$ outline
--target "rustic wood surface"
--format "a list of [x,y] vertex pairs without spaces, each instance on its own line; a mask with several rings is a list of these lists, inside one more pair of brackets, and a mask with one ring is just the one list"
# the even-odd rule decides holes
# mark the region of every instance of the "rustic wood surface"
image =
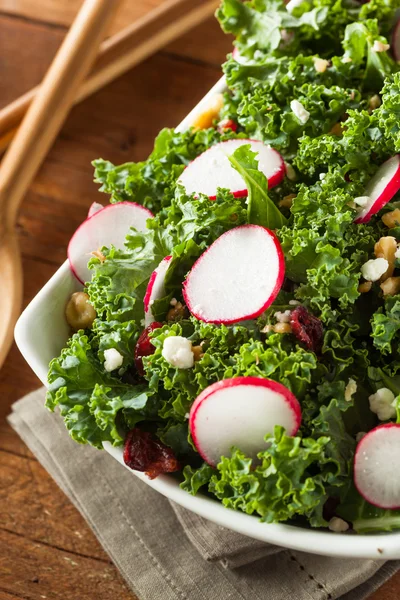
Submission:
[[[145,158],[151,149],[153,138],[161,127],[176,125],[220,76],[219,66],[231,44],[213,20],[209,20],[74,109],[28,193],[23,205],[18,225],[23,256],[25,283],[24,301],[26,305],[65,259],[67,242],[78,224],[83,220],[92,201],[102,199],[92,181],[91,160],[100,156],[117,163]],[[0,600],[134,600],[134,597],[80,515],[6,422],[5,418],[13,401],[39,386],[39,382],[14,346],[0,374]],[[4,105],[39,82],[80,4],[80,0],[0,0],[0,107]],[[125,0],[113,27],[114,32],[156,6],[163,0]],[[400,574],[371,596],[371,600],[397,600],[400,595]]]

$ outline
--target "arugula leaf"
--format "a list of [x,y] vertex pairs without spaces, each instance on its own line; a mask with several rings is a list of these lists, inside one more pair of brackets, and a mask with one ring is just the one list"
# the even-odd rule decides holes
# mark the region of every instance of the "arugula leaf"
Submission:
[[268,228],[273,229],[278,229],[287,223],[287,220],[277,207],[268,196],[268,181],[262,172],[258,170],[258,162],[256,159],[257,153],[252,152],[249,145],[245,145],[238,148],[229,158],[232,165],[244,179],[248,192],[248,222]]

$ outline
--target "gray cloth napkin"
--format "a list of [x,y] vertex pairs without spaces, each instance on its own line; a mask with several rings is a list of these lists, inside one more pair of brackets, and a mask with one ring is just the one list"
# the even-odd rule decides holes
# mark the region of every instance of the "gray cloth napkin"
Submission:
[[77,444],[70,439],[58,414],[50,414],[43,408],[44,390],[40,389],[15,403],[9,422],[85,518],[135,594],[142,600],[292,600],[360,600],[366,598],[398,570],[400,561],[382,562],[370,560],[327,558],[279,548],[258,542],[215,525],[171,503],[128,472],[108,454]]

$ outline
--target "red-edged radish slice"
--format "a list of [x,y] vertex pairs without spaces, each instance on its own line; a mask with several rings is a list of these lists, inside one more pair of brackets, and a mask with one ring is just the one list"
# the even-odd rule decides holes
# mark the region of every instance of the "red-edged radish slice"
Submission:
[[373,215],[380,211],[393,197],[400,190],[400,155],[395,155],[382,164],[373,177],[366,186],[364,195],[370,199],[366,203],[355,220],[356,223],[365,223],[369,221]]
[[106,206],[84,221],[73,234],[68,246],[68,257],[71,269],[76,278],[82,283],[91,279],[91,271],[86,267],[92,252],[104,246],[108,247],[112,245],[118,248],[123,248],[126,237],[131,227],[141,231],[146,231],[146,221],[154,216],[149,210],[133,202],[121,202]]
[[145,324],[145,328],[155,321],[154,320],[151,307],[155,300],[162,298],[165,294],[165,288],[164,286],[165,278],[172,256],[167,256],[162,260],[157,268],[153,272],[150,278],[144,298]]
[[225,188],[230,190],[235,197],[247,196],[248,192],[244,181],[240,174],[233,168],[228,158],[235,150],[241,146],[250,144],[252,152],[257,152],[258,168],[267,177],[269,189],[276,186],[283,180],[285,173],[285,164],[280,154],[272,148],[260,141],[245,139],[233,139],[216,144],[204,152],[191,162],[182,173],[178,180],[184,187],[188,194],[197,193],[203,193],[212,199],[216,198],[217,188]]
[[101,204],[96,202],[93,202],[90,207],[88,213],[88,218],[92,216],[96,213],[103,209],[105,207]]
[[388,423],[375,428],[365,435],[357,445],[354,461],[354,483],[361,496],[371,504],[384,509],[400,509],[400,473],[398,467],[398,457],[400,453],[400,424]]
[[400,60],[400,19],[399,19],[396,24],[393,31],[391,42],[391,48],[395,59],[398,63]]
[[279,242],[274,233],[258,225],[245,225],[233,229],[220,236],[197,260],[184,283],[183,292],[185,301],[191,313],[201,321],[227,324],[258,317],[274,301],[283,283],[285,269],[284,256]]
[[214,466],[218,464],[222,456],[230,457],[232,447],[236,446],[251,458],[256,458],[258,452],[266,449],[265,434],[274,432],[274,427],[279,425],[285,428],[287,435],[295,435],[301,424],[301,408],[297,399],[285,386],[272,380],[255,377],[239,377],[220,381],[209,386],[196,398],[190,410],[189,421],[190,434],[199,453],[206,462]]

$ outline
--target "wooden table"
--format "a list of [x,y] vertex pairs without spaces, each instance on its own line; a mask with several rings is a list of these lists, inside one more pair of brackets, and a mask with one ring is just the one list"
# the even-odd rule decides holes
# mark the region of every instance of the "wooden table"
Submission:
[[[153,138],[161,127],[176,125],[220,76],[220,65],[231,43],[220,31],[216,22],[211,19],[74,109],[26,197],[18,224],[23,255],[26,305],[65,259],[67,242],[79,223],[83,220],[92,201],[107,199],[98,194],[93,178],[92,160],[100,156],[117,163],[145,158],[151,149]],[[128,600],[134,597],[80,515],[5,421],[10,405],[21,396],[39,386],[39,382],[14,346],[0,374],[0,600],[54,600]],[[39,82],[80,4],[80,0],[0,0],[0,107]],[[125,0],[113,27],[117,30],[159,4],[163,0]],[[372,596],[371,600],[397,600],[400,594],[400,574]]]

